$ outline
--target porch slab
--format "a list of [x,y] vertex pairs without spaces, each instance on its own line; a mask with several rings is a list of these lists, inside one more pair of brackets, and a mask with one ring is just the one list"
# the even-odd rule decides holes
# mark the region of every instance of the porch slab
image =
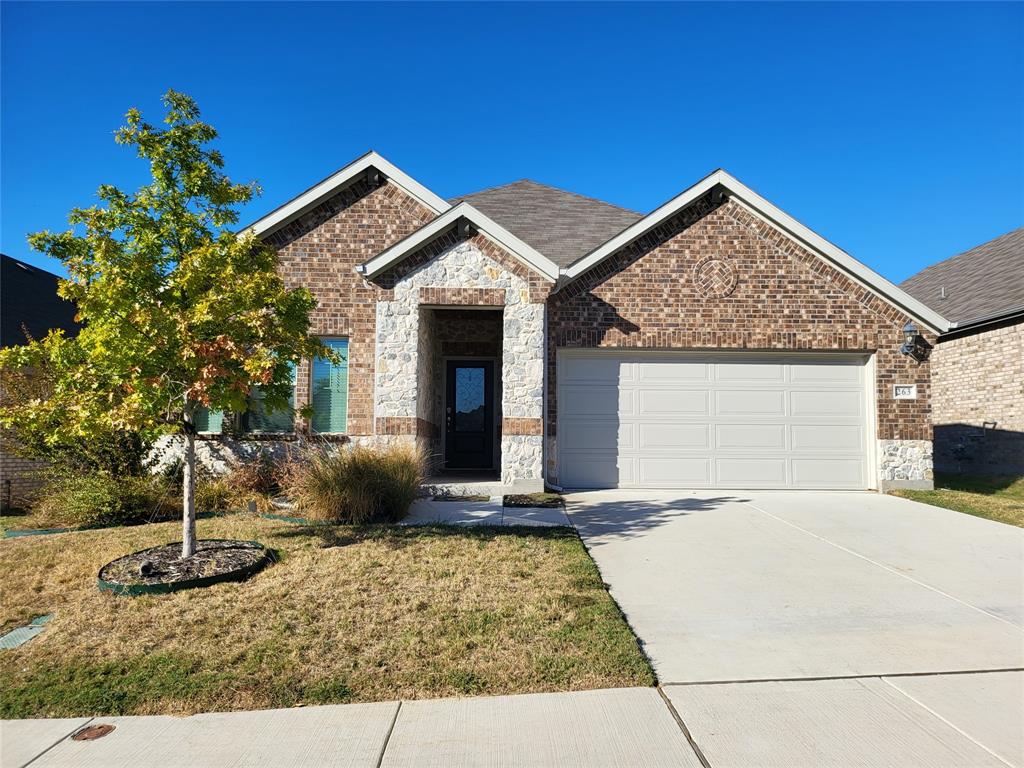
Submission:
[[502,525],[503,509],[500,496],[494,496],[486,502],[420,500],[414,502],[407,517],[400,524],[405,525],[431,525],[435,524],[452,525],[485,525],[498,526]]
[[525,508],[503,507],[501,495],[494,495],[487,502],[419,500],[414,502],[407,517],[400,524],[405,525],[474,525],[552,527],[561,526],[572,527],[563,508]]
[[503,524],[507,526],[537,526],[546,527],[561,526],[572,527],[563,507],[544,508],[540,507],[504,507]]

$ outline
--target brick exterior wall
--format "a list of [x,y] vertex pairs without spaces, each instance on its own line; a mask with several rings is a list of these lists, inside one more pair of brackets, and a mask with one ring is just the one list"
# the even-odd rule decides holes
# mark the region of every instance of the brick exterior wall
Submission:
[[933,384],[933,422],[935,430],[935,464],[938,471],[979,475],[1024,474],[1024,322],[1019,324],[943,341],[934,350],[931,361]]
[[[858,351],[875,352],[878,441],[931,441],[929,364],[898,354],[902,327],[910,318],[732,200],[715,204],[709,195],[555,293],[548,301],[548,435],[557,436],[556,348],[563,347],[611,347],[681,349]],[[918,399],[894,401],[891,386],[896,383],[917,383]],[[935,344],[934,335],[926,334],[926,341]]]
[[6,505],[8,501],[8,492],[7,483],[10,482],[10,499],[13,507],[25,503],[32,493],[41,487],[44,481],[41,470],[46,468],[45,462],[22,458],[15,455],[5,450],[0,450],[0,505]]
[[[435,218],[434,214],[392,183],[373,185],[363,180],[347,188],[272,235],[266,241],[278,251],[281,274],[289,287],[306,286],[316,295],[319,305],[313,315],[313,334],[349,338],[348,435],[359,436],[374,434],[375,423],[373,407],[376,303],[385,291],[360,277],[353,269]],[[296,406],[309,402],[310,368],[308,362],[300,366],[297,376]],[[385,434],[415,433],[415,425],[386,421],[378,424],[377,432]]]

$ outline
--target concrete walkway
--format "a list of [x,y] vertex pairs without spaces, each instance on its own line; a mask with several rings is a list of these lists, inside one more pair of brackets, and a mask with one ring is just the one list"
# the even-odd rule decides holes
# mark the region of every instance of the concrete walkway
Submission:
[[[92,719],[7,721],[0,724],[0,764],[5,768],[64,766],[78,768],[235,768],[293,766],[297,768],[381,766],[419,768],[458,766],[550,766],[585,768],[607,766],[671,766],[695,768],[702,766],[664,700],[656,689],[634,688],[583,692],[312,707],[283,710],[205,714],[188,717],[109,717]],[[95,741],[73,741],[69,737],[85,724],[114,724],[115,731]]]
[[473,525],[550,527],[571,525],[564,508],[520,507],[505,507],[502,502],[503,497],[499,495],[484,501],[439,500],[423,499],[414,502],[407,517],[402,521],[401,525]]

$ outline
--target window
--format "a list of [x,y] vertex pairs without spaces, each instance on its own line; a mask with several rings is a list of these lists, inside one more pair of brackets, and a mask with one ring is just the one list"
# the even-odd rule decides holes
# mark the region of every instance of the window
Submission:
[[203,407],[199,407],[194,416],[194,423],[197,432],[217,434],[221,433],[223,428],[224,415],[223,411],[211,411],[207,408]]
[[294,387],[296,379],[296,366],[292,363],[291,368],[292,390],[289,396],[287,408],[273,411],[268,411],[265,406],[263,397],[258,386],[254,386],[250,392],[247,410],[242,416],[242,431],[253,433],[290,433],[294,431]]
[[345,433],[347,429],[348,348],[348,339],[323,340],[326,345],[337,353],[341,359],[338,365],[321,358],[314,359],[312,367],[311,398],[313,413],[311,424],[313,431],[324,433]]

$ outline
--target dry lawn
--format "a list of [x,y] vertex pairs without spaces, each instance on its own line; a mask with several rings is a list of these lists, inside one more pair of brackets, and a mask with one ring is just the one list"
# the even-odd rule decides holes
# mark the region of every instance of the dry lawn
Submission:
[[1024,528],[1024,477],[970,477],[946,475],[937,475],[935,482],[935,489],[931,491],[900,490],[891,492],[895,495]]
[[47,612],[55,616],[44,632],[18,649],[0,652],[0,716],[9,718],[112,714],[184,713],[322,703],[565,690],[654,684],[653,673],[576,534],[565,529],[405,528],[305,527],[243,515],[200,520],[200,537],[254,539],[279,551],[280,561],[247,581],[162,596],[118,597],[97,591],[96,574],[102,564],[126,553],[179,538],[175,523],[0,540],[1,621],[4,631]]

